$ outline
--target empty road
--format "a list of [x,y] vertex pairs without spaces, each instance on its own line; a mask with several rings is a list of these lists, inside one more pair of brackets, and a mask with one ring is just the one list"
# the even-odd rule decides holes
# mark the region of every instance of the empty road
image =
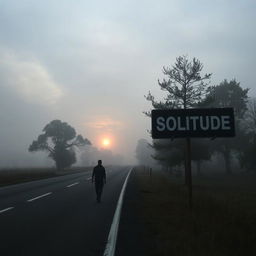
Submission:
[[94,188],[91,182],[91,172],[87,173],[80,173],[52,178],[20,184],[0,188],[0,255],[17,255],[21,256],[38,255],[75,255],[92,256],[103,255],[113,217],[121,190],[125,179],[131,167],[113,167],[111,168],[106,168],[107,174],[107,182],[103,192],[102,203],[97,203]]

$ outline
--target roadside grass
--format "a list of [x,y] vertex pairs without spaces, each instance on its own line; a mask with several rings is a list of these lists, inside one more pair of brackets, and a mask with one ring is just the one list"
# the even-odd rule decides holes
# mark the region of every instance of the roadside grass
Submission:
[[138,204],[144,224],[146,228],[145,237],[145,241],[153,245],[147,255],[152,256],[186,256],[190,255],[203,256],[221,256],[256,255],[256,175],[237,175],[229,177],[223,176],[216,177],[194,178],[193,195],[193,210],[188,209],[187,194],[187,190],[183,184],[183,180],[171,176],[162,172],[153,171],[152,177],[142,169],[137,168],[135,171],[136,178],[140,193],[138,200]]
[[41,179],[60,176],[79,172],[88,171],[92,170],[92,168],[90,167],[73,167],[71,168],[65,169],[65,170],[61,172],[57,172],[56,168],[16,168],[0,169],[0,186],[4,186],[14,184],[31,181]]

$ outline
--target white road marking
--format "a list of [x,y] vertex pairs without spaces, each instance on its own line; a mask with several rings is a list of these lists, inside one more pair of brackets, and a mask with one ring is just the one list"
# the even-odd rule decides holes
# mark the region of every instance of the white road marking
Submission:
[[33,201],[41,198],[49,195],[53,193],[51,192],[44,194],[34,198],[27,200],[27,202],[32,202]]
[[88,178],[87,179],[87,180],[91,180],[93,178],[90,177]]
[[14,207],[10,207],[2,210],[0,210],[0,214],[1,213],[14,209]]
[[115,252],[116,243],[119,225],[121,211],[122,207],[123,199],[125,191],[129,176],[133,168],[131,168],[126,178],[121,191],[117,205],[112,223],[108,238],[108,241],[105,248],[104,255],[105,256],[114,256]]
[[67,186],[65,187],[69,187],[68,188],[79,184],[79,182],[76,182]]

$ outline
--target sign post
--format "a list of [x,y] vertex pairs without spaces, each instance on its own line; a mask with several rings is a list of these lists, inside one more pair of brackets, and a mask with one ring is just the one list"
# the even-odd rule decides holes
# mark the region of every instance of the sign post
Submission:
[[189,202],[189,207],[192,208],[192,184],[191,161],[191,138],[206,138],[229,137],[235,137],[235,129],[234,112],[233,108],[200,108],[196,109],[183,109],[161,110],[152,110],[151,114],[152,128],[152,139],[165,139],[169,138],[173,139],[178,138],[186,138],[186,150],[185,171],[186,185],[188,186]]
[[191,161],[191,142],[190,138],[186,138],[186,160],[187,176],[187,181],[188,191],[188,195],[189,207],[192,208],[192,178]]

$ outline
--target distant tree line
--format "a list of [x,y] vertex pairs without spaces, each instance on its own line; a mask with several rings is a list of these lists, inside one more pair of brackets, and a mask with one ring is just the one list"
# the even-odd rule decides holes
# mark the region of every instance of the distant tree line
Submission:
[[[256,100],[249,100],[248,94],[249,88],[243,89],[235,79],[229,81],[225,79],[218,85],[208,86],[212,74],[205,74],[201,76],[203,65],[198,59],[194,58],[190,61],[187,56],[181,56],[176,59],[175,64],[170,68],[164,67],[163,72],[168,78],[158,82],[160,89],[166,92],[166,96],[162,101],[157,101],[150,91],[146,97],[146,99],[151,102],[153,109],[165,109],[208,108],[215,107],[219,108],[226,107],[233,107],[235,115],[236,137],[232,138],[217,138],[213,140],[207,139],[192,139],[192,151],[191,159],[196,165],[198,174],[201,174],[201,164],[205,161],[210,161],[214,155],[218,155],[223,158],[225,165],[225,170],[227,174],[232,174],[232,169],[231,164],[233,158],[237,159],[240,167],[248,170],[256,168]],[[186,171],[185,153],[185,144],[184,139],[164,139],[158,140],[154,139],[151,145],[154,150],[152,156],[161,166],[166,167],[184,166]],[[151,111],[145,112],[145,114],[150,117]]]
[[145,139],[139,139],[137,143],[135,155],[137,160],[137,162],[139,165],[150,166],[156,165],[156,162],[154,158],[153,159],[154,150],[152,147],[152,145]]

